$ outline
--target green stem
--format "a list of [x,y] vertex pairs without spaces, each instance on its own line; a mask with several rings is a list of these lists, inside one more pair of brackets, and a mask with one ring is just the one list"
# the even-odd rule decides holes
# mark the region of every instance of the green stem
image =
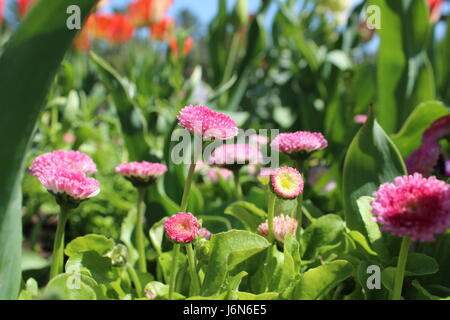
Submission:
[[147,271],[147,266],[146,261],[144,236],[143,225],[145,206],[144,200],[146,188],[138,188],[137,216],[135,233],[136,239],[137,248],[139,256],[138,265],[139,263],[139,271],[146,273]]
[[135,270],[131,265],[127,264],[127,271],[135,287],[137,294],[138,297],[143,296],[143,290],[138,276]]
[[53,249],[51,269],[50,270],[50,279],[51,279],[63,272],[64,250],[64,241],[65,227],[69,214],[69,209],[62,207],[60,211],[54,243]]
[[273,242],[274,238],[274,228],[273,223],[275,207],[276,200],[276,196],[271,192],[269,195],[268,204],[268,238],[269,242]]
[[[301,234],[303,219],[303,209],[302,211],[303,203],[303,195],[305,190],[303,190],[303,191],[297,198],[297,220],[298,224],[297,235]],[[306,184],[305,165],[305,161],[301,160],[300,160],[295,161],[295,162],[297,170],[299,171],[302,176],[304,180],[304,185]]]
[[240,184],[240,179],[239,170],[235,170],[233,171],[235,186],[235,195],[238,200],[243,198],[242,188]]
[[194,251],[192,245],[192,243],[188,243],[186,246],[187,256],[189,265],[189,269],[191,281],[192,293],[193,296],[196,296],[200,294],[200,290],[201,286],[199,277],[196,268]]
[[395,279],[394,286],[393,290],[391,294],[391,300],[400,300],[401,296],[404,275],[410,243],[410,237],[404,236],[402,241],[397,265],[395,275]]
[[173,248],[172,263],[170,278],[169,283],[169,294],[168,298],[169,300],[173,300],[173,296],[175,285],[176,280],[177,266],[178,256],[180,249],[180,244],[176,243],[175,243]]
[[195,161],[194,160],[190,165],[187,177],[181,203],[180,210],[181,212],[185,212],[188,206],[188,200],[194,174],[196,165]]

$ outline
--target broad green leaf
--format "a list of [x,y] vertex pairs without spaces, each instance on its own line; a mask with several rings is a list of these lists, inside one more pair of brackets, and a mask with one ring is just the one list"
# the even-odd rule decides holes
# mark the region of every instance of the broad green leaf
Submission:
[[[409,253],[408,256],[406,265],[405,270],[405,276],[421,276],[428,275],[436,273],[439,269],[439,265],[437,264],[436,260],[431,257],[421,253]],[[397,265],[397,259],[395,259],[393,265]]]
[[364,233],[374,249],[380,256],[381,260],[387,260],[389,257],[389,252],[384,240],[383,236],[377,223],[373,219],[371,203],[374,199],[371,197],[365,196],[357,199],[357,204],[359,211],[360,216],[363,223],[365,232]]
[[243,201],[239,201],[232,204],[226,208],[224,213],[235,217],[241,221],[248,231],[256,231],[258,227],[265,219],[266,215],[265,211],[257,207],[252,203]]
[[362,248],[367,254],[377,256],[377,253],[374,251],[372,249],[366,238],[359,232],[357,231],[349,231],[347,235],[361,248]]
[[[32,8],[5,46],[0,58],[0,90],[1,104],[3,113],[0,119],[0,179],[2,183],[0,187],[0,280],[0,299],[13,299],[17,298],[20,286],[20,272],[22,236],[21,225],[21,194],[20,185],[25,163],[25,157],[33,132],[50,85],[64,56],[78,30],[70,30],[67,26],[67,9],[68,3],[64,1],[55,1],[51,2],[40,0]],[[77,2],[81,13],[81,21],[85,20],[91,9],[98,2],[94,0],[81,0]]]
[[160,254],[162,253],[162,249],[161,249],[164,233],[164,223],[165,219],[163,219],[158,222],[152,225],[152,226],[149,231],[149,238],[152,244],[156,251]]
[[96,300],[99,298],[97,294],[98,287],[96,288],[97,285],[93,279],[83,274],[79,274],[75,273],[71,274],[64,273],[66,274],[61,274],[53,278],[48,284],[44,291],[44,295],[47,299],[70,300]]
[[110,283],[114,280],[112,276],[112,265],[110,257],[102,257],[97,251],[89,250],[71,256],[67,262],[65,267],[66,273],[81,272],[85,272],[94,279],[97,283],[102,284]]
[[103,80],[111,95],[120,121],[122,132],[129,156],[129,160],[141,161],[147,159],[149,155],[149,147],[145,139],[147,129],[145,120],[142,115],[140,109],[135,106],[129,89],[125,80],[118,74],[116,70],[100,57],[91,51],[90,56],[91,59],[97,67]]
[[308,226],[300,239],[301,246],[303,252],[302,259],[307,260],[314,260],[323,246],[330,245],[334,245],[342,239],[345,226],[344,221],[338,216],[333,214],[329,214],[321,217]]
[[343,179],[344,212],[346,223],[349,229],[358,231],[367,237],[365,225],[358,208],[357,201],[361,196],[371,196],[378,188],[383,183],[393,181],[395,177],[405,175],[406,169],[402,159],[396,147],[376,121],[371,111],[369,118],[354,138],[347,152],[344,164]]
[[137,249],[133,246],[132,235],[136,224],[137,212],[135,208],[129,211],[127,216],[122,222],[121,228],[120,239],[127,247],[128,251],[128,255],[127,259],[131,266],[137,261],[138,257]]
[[434,121],[450,113],[448,109],[440,102],[436,101],[423,102],[413,111],[404,124],[399,132],[392,138],[404,158],[410,155],[415,150],[420,147],[424,131],[431,126]]
[[419,103],[434,99],[435,89],[433,72],[426,53],[426,49],[429,33],[429,23],[428,8],[425,1],[400,0],[396,1],[384,0],[371,0],[367,4],[379,6],[381,19],[381,28],[377,30],[380,37],[380,47],[378,55],[377,68],[378,99],[376,113],[382,126],[389,133],[396,132],[411,112]]
[[233,230],[223,233],[215,234],[211,240],[212,241],[211,254],[202,289],[202,296],[211,296],[218,293],[227,276],[228,271],[232,270],[233,267],[249,258],[253,255],[265,249],[269,246],[269,242],[264,238],[251,232],[238,230]]
[[93,251],[97,252],[100,256],[104,256],[106,254],[111,250],[112,250],[115,244],[113,240],[106,237],[102,235],[94,234],[89,234],[84,236],[78,237],[71,241],[66,247],[64,251],[67,256],[72,257],[88,251]]
[[412,281],[412,285],[415,289],[416,288],[420,295],[418,298],[418,299],[423,300],[450,300],[450,297],[443,298],[432,294],[425,288],[416,280],[414,280]]
[[439,266],[439,270],[437,273],[430,275],[424,277],[420,282],[426,285],[429,284],[439,284],[446,287],[450,287],[450,279],[448,276],[448,271],[450,267],[450,229],[444,234],[440,235],[436,235],[436,242],[419,243],[416,250],[418,252],[423,253],[435,259]]
[[301,300],[316,300],[320,298],[330,290],[353,274],[353,266],[349,262],[342,260],[337,260],[332,262],[331,262],[309,270],[305,272],[295,289],[294,294],[294,299]]

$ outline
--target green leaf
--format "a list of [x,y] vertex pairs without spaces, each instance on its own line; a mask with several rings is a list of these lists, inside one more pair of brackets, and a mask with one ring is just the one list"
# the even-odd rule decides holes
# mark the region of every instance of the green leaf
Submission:
[[316,258],[322,247],[339,242],[342,237],[345,226],[344,221],[338,216],[333,214],[329,214],[321,217],[308,226],[300,239],[301,246],[303,251],[302,259],[307,260],[312,260]]
[[363,223],[365,232],[364,233],[376,252],[379,254],[381,259],[385,261],[389,258],[389,252],[382,234],[378,225],[373,219],[371,203],[374,198],[365,196],[357,199],[357,204],[359,211],[360,216]]
[[160,254],[162,253],[162,247],[161,249],[164,233],[164,224],[165,218],[158,222],[152,225],[152,226],[149,231],[149,238],[152,244],[156,251]]
[[359,247],[363,249],[367,254],[377,256],[377,252],[373,251],[369,244],[367,240],[360,232],[356,231],[350,231],[349,233],[348,231],[348,235],[357,245],[358,243]]
[[389,133],[396,132],[411,112],[419,103],[434,99],[435,93],[433,70],[426,54],[429,31],[429,23],[428,8],[425,1],[400,0],[396,1],[384,0],[371,0],[367,4],[379,6],[381,19],[381,28],[377,30],[380,36],[380,47],[378,55],[377,71],[378,99],[376,112],[381,125]]
[[[0,179],[1,183],[0,188],[0,280],[0,299],[13,299],[17,298],[20,286],[22,232],[21,227],[21,198],[20,183],[24,169],[26,152],[50,85],[64,56],[78,30],[69,30],[66,24],[68,3],[61,1],[54,1],[50,3],[41,0],[36,3],[7,43],[0,58],[0,91],[1,103],[4,108],[0,121]],[[84,21],[97,0],[81,0],[76,3],[80,8],[81,20]]]
[[32,300],[38,296],[39,295],[39,291],[38,284],[35,279],[31,278],[30,278],[26,281],[25,288],[21,290],[18,300]]
[[431,293],[420,284],[417,280],[413,280],[412,282],[412,286],[417,289],[417,290],[421,296],[418,297],[418,299],[423,300],[450,300],[450,297],[442,298]]
[[83,253],[89,251],[93,251],[97,252],[100,256],[104,256],[111,250],[112,250],[115,244],[113,240],[106,237],[102,235],[94,234],[89,234],[84,236],[76,238],[69,243],[66,247],[64,252],[67,256],[72,257]]
[[251,232],[238,230],[233,230],[223,233],[215,234],[212,239],[211,254],[202,289],[202,296],[211,296],[218,293],[226,278],[228,271],[232,270],[234,266],[244,261],[255,254],[265,249],[269,246],[269,242],[264,238]]
[[34,252],[30,251],[23,251],[22,254],[22,258],[21,267],[22,271],[43,269],[49,266],[50,266],[50,260],[45,259],[38,254]]
[[344,210],[345,218],[348,227],[352,230],[356,230],[369,238],[365,228],[365,224],[360,214],[357,201],[361,196],[371,196],[378,188],[380,184],[387,182],[393,181],[395,177],[405,175],[406,169],[403,161],[396,147],[375,120],[372,112],[370,112],[369,118],[354,138],[347,152],[344,164],[343,181]]
[[120,122],[123,136],[128,152],[130,161],[132,160],[141,161],[149,158],[149,147],[145,139],[147,129],[145,120],[139,108],[136,107],[132,99],[131,89],[127,85],[126,81],[120,76],[116,70],[100,57],[93,52],[90,52],[90,57],[91,59],[97,67],[103,80],[111,95],[115,105]]
[[349,262],[342,260],[337,260],[335,261],[331,262],[309,270],[305,273],[296,287],[294,293],[294,299],[301,300],[315,300],[320,298],[330,290],[353,274],[353,266]]
[[[435,259],[431,257],[421,253],[409,253],[408,256],[406,265],[405,270],[405,276],[422,276],[427,275],[434,274],[439,271],[439,266]],[[395,259],[393,264],[396,265],[397,263],[397,259]]]
[[425,130],[431,126],[434,121],[450,113],[448,109],[440,102],[436,101],[428,101],[420,104],[411,114],[403,125],[400,131],[392,138],[404,158],[408,156],[420,146],[422,142],[422,137]]
[[98,291],[97,285],[93,279],[83,274],[66,274],[61,274],[53,278],[48,284],[44,292],[44,296],[48,299],[71,300],[98,300],[97,289]]
[[239,201],[232,204],[225,209],[224,213],[235,217],[240,220],[248,231],[256,231],[259,225],[264,222],[266,215],[265,211],[257,207],[253,203],[243,201]]
[[112,277],[112,266],[111,259],[107,257],[102,257],[97,251],[90,250],[74,255],[70,257],[66,264],[65,269],[67,273],[78,272],[85,272],[94,279],[97,283],[102,284],[110,283],[114,280]]
[[276,300],[277,296],[278,298],[278,293],[274,292],[268,292],[260,294],[255,294],[247,292],[242,292],[236,291],[233,293],[237,296],[238,300]]

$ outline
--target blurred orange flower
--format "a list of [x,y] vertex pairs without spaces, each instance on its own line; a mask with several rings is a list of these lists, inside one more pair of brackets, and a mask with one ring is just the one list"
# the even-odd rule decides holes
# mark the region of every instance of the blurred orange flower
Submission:
[[87,23],[87,27],[90,33],[95,37],[99,38],[104,39],[112,43],[122,43],[128,41],[133,37],[134,29],[129,21],[126,16],[117,13],[111,14],[101,14],[97,13],[89,18]]
[[[185,38],[183,42],[183,47],[182,54],[184,55],[188,55],[193,48],[194,44],[194,42],[193,38],[189,36],[190,37]],[[174,37],[169,40],[169,47],[171,51],[175,56],[179,56],[179,49],[178,40]]]
[[127,15],[131,22],[135,27],[140,27],[148,25],[152,25],[160,22],[164,18],[167,11],[173,3],[173,0],[134,0],[129,6],[127,11]]
[[17,4],[19,16],[21,18],[23,18],[28,10],[29,10],[36,1],[37,0],[17,0]]
[[159,23],[155,24],[154,24],[150,26],[151,36],[153,39],[161,41],[166,40],[172,37],[174,30],[174,19],[168,16],[165,16]]
[[434,23],[438,22],[441,16],[441,11],[444,0],[428,0],[429,9],[430,15],[430,22],[434,24]]

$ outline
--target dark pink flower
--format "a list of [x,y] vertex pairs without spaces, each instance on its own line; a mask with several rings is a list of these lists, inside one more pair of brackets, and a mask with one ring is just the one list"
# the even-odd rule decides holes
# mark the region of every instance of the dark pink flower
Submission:
[[359,124],[363,124],[366,123],[367,119],[368,119],[368,115],[360,114],[358,116],[357,114],[354,118],[355,123]]
[[308,153],[326,148],[328,145],[327,141],[321,133],[304,131],[299,131],[292,133],[281,133],[273,140],[271,145],[274,149],[284,153],[292,154],[293,153],[304,152]]
[[428,142],[422,144],[419,149],[415,151],[406,159],[405,163],[407,167],[409,174],[419,173],[427,177],[431,175],[434,167],[435,167],[438,161],[440,153],[440,145],[435,142]]
[[81,172],[87,174],[92,174],[97,173],[97,169],[95,164],[91,158],[87,155],[81,152],[77,151],[69,151],[58,150],[43,154],[35,158],[29,170],[30,174],[34,176],[38,176],[42,174],[46,171],[52,169],[60,167],[75,171]]
[[276,194],[282,198],[287,199],[293,199],[299,196],[303,191],[304,186],[304,182],[301,174],[296,169],[289,167],[284,167],[274,170],[271,176],[271,183],[272,189]]
[[209,159],[210,165],[221,166],[227,167],[228,166],[232,167],[236,165],[260,164],[263,160],[263,156],[257,145],[243,144],[224,144],[214,149]]
[[236,136],[238,133],[238,129],[234,120],[228,116],[222,113],[214,111],[205,106],[187,106],[181,110],[178,116],[179,125],[192,132],[201,136],[205,139],[216,138],[214,139],[226,140]]
[[438,120],[437,120],[424,132],[422,140],[424,143],[429,142],[436,142],[443,138],[444,137],[450,135],[450,115],[439,118]]
[[[274,216],[273,222],[274,228],[274,236],[277,241],[283,242],[285,237],[288,232],[295,236],[298,225],[297,220],[288,216],[284,215]],[[268,220],[261,224],[258,228],[258,232],[263,236],[267,237],[269,232],[268,227]]]
[[206,240],[210,240],[212,235],[212,233],[205,228],[201,228],[198,233],[201,236]]
[[169,239],[176,242],[181,243],[188,243],[193,241],[197,235],[199,231],[199,225],[197,220],[191,213],[182,212],[172,216],[168,219],[166,221],[164,225],[166,233]]
[[372,203],[372,211],[375,216],[375,220],[382,225],[382,231],[386,231],[398,236],[408,236],[412,239],[418,241],[435,241],[434,235],[445,232],[450,225],[450,186],[446,183],[435,178],[436,177],[424,178],[419,172],[413,175],[405,176],[395,178],[394,183],[386,183],[380,186],[377,192],[374,193],[375,200]]
[[116,172],[132,182],[136,187],[145,187],[153,183],[162,175],[167,172],[167,168],[164,164],[147,162],[146,160],[141,162],[129,162],[123,163],[115,168]]
[[38,176],[39,182],[51,193],[56,196],[58,203],[64,205],[69,205],[75,208],[79,203],[79,202],[95,196],[100,192],[100,184],[96,179],[88,177],[83,173],[78,171],[74,171],[63,167],[59,167],[46,170]]

